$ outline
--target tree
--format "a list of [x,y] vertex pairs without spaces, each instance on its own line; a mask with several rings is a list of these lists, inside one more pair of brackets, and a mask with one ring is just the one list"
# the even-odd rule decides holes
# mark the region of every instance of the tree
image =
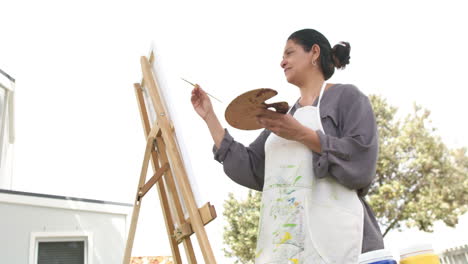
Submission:
[[368,199],[383,230],[384,237],[390,230],[400,228],[403,223],[408,227],[416,227],[422,231],[431,232],[434,221],[441,220],[447,225],[453,227],[458,223],[458,216],[467,211],[468,197],[468,160],[466,148],[451,150],[447,148],[432,126],[429,118],[430,112],[416,105],[413,112],[409,114],[401,121],[395,119],[396,108],[391,106],[383,99],[377,96],[369,96],[375,112],[379,131],[379,154],[377,166],[376,180],[368,195]]
[[[381,96],[369,96],[375,114],[379,133],[379,154],[377,164],[376,178],[366,198],[376,215],[384,236],[392,229],[400,229],[403,224],[409,227],[414,227],[431,233],[434,221],[441,220],[448,226],[455,226],[458,222],[458,216],[468,211],[468,157],[466,148],[452,150],[448,149],[436,133],[436,129],[431,125],[430,112],[415,105],[414,111],[401,120],[396,119],[396,108],[390,105]],[[225,228],[224,241],[232,250],[224,250],[227,256],[235,256],[239,258],[239,263],[253,263],[260,208],[261,193],[250,191],[246,201],[237,201],[231,193],[226,201],[224,215],[229,223]]]
[[243,201],[238,201],[231,192],[229,194],[229,198],[225,201],[223,214],[227,220],[228,225],[224,227],[223,241],[227,245],[229,245],[230,249],[223,249],[226,257],[237,257],[236,263],[249,264],[254,263],[259,219],[260,215],[261,194],[262,193],[250,190],[247,195],[247,199]]

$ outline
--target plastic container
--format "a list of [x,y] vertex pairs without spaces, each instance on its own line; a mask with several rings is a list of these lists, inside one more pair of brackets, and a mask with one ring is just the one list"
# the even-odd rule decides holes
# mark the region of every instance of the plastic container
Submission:
[[397,264],[397,262],[395,261],[391,252],[385,249],[381,249],[381,250],[370,251],[360,255],[359,258],[358,263],[361,264]]
[[440,264],[439,257],[435,254],[431,244],[418,244],[407,248],[400,250],[400,264]]

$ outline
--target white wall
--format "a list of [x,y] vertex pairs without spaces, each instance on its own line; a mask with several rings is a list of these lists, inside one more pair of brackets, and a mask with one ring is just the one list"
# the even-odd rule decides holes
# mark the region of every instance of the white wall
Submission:
[[[14,87],[13,89],[14,84],[11,82],[4,76],[0,73],[0,188],[7,189],[12,189],[12,170],[13,144],[9,144],[11,143],[9,139],[10,135],[10,118],[15,118],[10,115],[8,108],[7,102],[11,102],[13,101],[6,98],[7,88],[10,97],[12,96]],[[3,118],[3,112],[5,112],[5,116]]]
[[1,263],[18,264],[30,263],[31,237],[33,233],[49,234],[84,233],[91,234],[92,253],[91,260],[88,264],[111,263],[121,263],[126,242],[127,222],[127,217],[130,213],[131,207],[127,206],[110,205],[39,197],[0,193],[0,253]]

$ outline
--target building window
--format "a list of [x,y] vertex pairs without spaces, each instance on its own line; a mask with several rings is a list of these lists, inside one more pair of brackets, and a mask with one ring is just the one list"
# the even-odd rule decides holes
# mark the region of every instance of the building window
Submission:
[[75,264],[85,264],[84,260],[85,254],[84,241],[65,241],[61,242],[38,242],[38,264],[60,263]]
[[89,232],[70,232],[31,232],[30,255],[30,259],[29,264],[63,264],[92,264],[93,248],[93,235]]

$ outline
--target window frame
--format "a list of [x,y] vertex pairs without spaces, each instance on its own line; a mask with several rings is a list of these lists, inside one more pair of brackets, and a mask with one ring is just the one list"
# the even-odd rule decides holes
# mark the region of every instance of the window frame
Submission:
[[31,232],[30,243],[29,264],[38,264],[38,251],[40,242],[69,242],[71,241],[84,242],[84,264],[92,264],[93,248],[93,235],[91,232],[77,231],[71,232]]

